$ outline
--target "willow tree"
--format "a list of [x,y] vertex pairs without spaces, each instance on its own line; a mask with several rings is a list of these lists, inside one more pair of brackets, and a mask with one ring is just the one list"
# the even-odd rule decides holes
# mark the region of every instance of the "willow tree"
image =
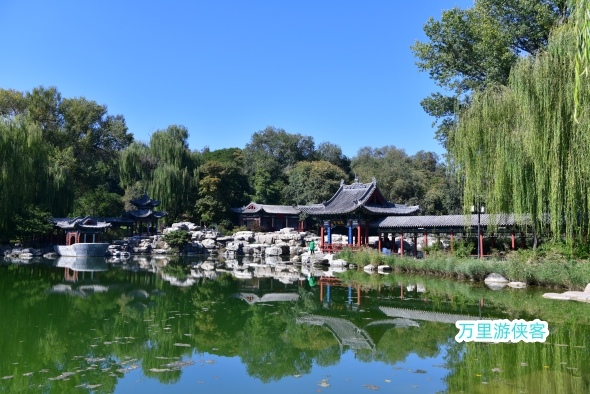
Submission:
[[173,219],[192,212],[196,198],[196,190],[198,179],[198,167],[199,159],[198,154],[190,151],[187,144],[188,132],[185,127],[172,125],[165,130],[159,130],[152,134],[149,145],[141,142],[135,142],[121,153],[120,168],[121,183],[123,188],[131,188],[139,181],[144,191],[162,202],[161,207]]
[[28,121],[23,117],[0,118],[0,233],[10,234],[14,228],[13,219],[18,215],[25,215],[28,209],[39,207],[46,211],[53,210],[56,200],[68,183],[69,175],[62,166],[64,159],[55,155],[53,150],[45,142],[42,135],[42,131],[38,124]]
[[[458,127],[450,145],[450,152],[465,187],[464,200],[483,199],[490,212],[509,212],[530,214],[535,228],[556,238],[564,234],[569,241],[586,237],[589,226],[590,202],[587,196],[590,191],[590,123],[589,111],[590,97],[588,75],[580,87],[578,95],[574,95],[575,85],[576,43],[575,32],[570,23],[553,31],[547,50],[519,60],[512,70],[508,87],[489,88],[474,95],[470,108],[461,113]],[[578,121],[574,122],[575,98],[579,100]]]

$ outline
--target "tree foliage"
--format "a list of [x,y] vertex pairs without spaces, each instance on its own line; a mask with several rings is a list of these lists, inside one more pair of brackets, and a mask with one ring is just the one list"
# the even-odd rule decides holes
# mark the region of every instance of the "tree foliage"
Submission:
[[163,239],[169,246],[180,250],[191,240],[191,236],[187,231],[183,230],[175,230],[177,231],[172,231],[164,235]]
[[287,183],[286,171],[300,161],[311,160],[315,153],[314,149],[315,145],[312,137],[299,134],[291,134],[282,129],[278,129],[270,126],[265,129],[253,134],[251,140],[244,149],[244,159],[245,169],[249,177],[253,190],[252,199],[260,203],[271,204],[281,203],[282,190]]
[[287,199],[287,203],[294,205],[304,205],[318,203],[325,201],[332,197],[339,187],[341,181],[346,179],[347,175],[342,169],[327,161],[302,162],[297,163],[289,172],[288,179],[288,184],[285,190],[285,195]]
[[576,30],[568,24],[557,29],[551,37],[547,51],[540,52],[534,57],[520,59],[513,69],[508,87],[488,89],[475,95],[471,108],[461,114],[459,126],[450,146],[457,170],[464,182],[466,202],[476,197],[484,200],[491,212],[510,212],[530,214],[536,229],[559,238],[565,233],[569,241],[586,238],[590,225],[590,180],[590,166],[588,162],[590,142],[590,82],[588,75],[582,76],[584,82],[579,88],[578,122],[574,121],[575,99]]
[[199,197],[195,206],[197,214],[206,224],[215,223],[219,224],[223,220],[230,221],[231,208],[241,206],[247,202],[248,198],[247,194],[248,186],[247,178],[239,166],[234,163],[225,163],[214,160],[205,163],[201,169],[201,178],[199,181]]
[[164,130],[158,130],[152,134],[149,145],[141,142],[135,142],[122,152],[120,160],[120,169],[121,187],[127,188],[140,182],[147,193],[161,201],[161,209],[167,212],[170,218],[174,220],[185,214],[191,214],[196,198],[200,154],[196,152],[191,152],[188,146],[188,131],[185,127],[173,125]]
[[352,161],[352,168],[361,180],[367,181],[375,176],[379,189],[386,199],[395,203],[402,203],[421,206],[421,212],[425,214],[439,214],[457,210],[457,201],[450,200],[445,197],[449,186],[445,172],[445,168],[435,153],[421,151],[412,156],[408,156],[403,150],[390,145],[380,148],[363,147]]
[[465,10],[457,8],[443,11],[440,21],[430,18],[423,28],[429,40],[425,42],[416,42],[412,47],[419,70],[428,72],[433,81],[449,93],[434,93],[420,102],[426,112],[434,117],[438,127],[435,137],[445,146],[449,135],[455,127],[454,115],[464,106],[469,105],[471,93],[493,85],[507,85],[511,68],[522,55],[534,55],[546,46],[551,29],[565,20],[568,15],[567,0],[476,0],[473,7]]

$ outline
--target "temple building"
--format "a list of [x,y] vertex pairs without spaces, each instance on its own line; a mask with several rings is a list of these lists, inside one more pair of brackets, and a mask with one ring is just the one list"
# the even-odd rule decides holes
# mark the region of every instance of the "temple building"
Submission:
[[[336,231],[346,230],[348,235],[348,244],[359,246],[368,244],[369,231],[371,223],[389,216],[396,216],[416,214],[419,210],[419,206],[410,206],[402,204],[395,204],[386,200],[377,187],[377,179],[373,178],[371,183],[359,183],[357,177],[353,184],[347,185],[342,181],[338,190],[333,197],[323,203],[297,207],[301,212],[310,216],[321,220],[320,235],[320,248],[329,250],[332,243],[332,234]],[[327,249],[324,244],[325,235],[327,235]]]
[[267,231],[274,231],[288,227],[297,228],[303,232],[303,224],[300,220],[300,211],[296,207],[281,205],[268,205],[252,202],[246,206],[239,208],[232,208],[232,211],[238,214],[238,225],[246,227],[251,230],[254,226]]
[[155,211],[154,208],[160,205],[160,201],[151,199],[145,192],[141,197],[130,201],[136,208],[136,210],[125,212],[126,217],[134,221],[135,231],[140,234],[144,232],[151,234],[157,233],[158,225],[158,220],[166,216],[166,212]]

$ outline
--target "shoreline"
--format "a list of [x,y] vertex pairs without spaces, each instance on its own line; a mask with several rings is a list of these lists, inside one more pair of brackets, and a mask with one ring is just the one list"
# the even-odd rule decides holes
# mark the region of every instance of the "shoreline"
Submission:
[[490,274],[494,273],[499,274],[512,282],[523,282],[530,286],[538,286],[571,290],[583,290],[590,281],[590,263],[586,261],[556,257],[531,259],[529,253],[515,254],[505,259],[488,258],[484,259],[457,257],[441,252],[432,254],[422,259],[383,254],[375,250],[368,249],[357,251],[344,250],[336,254],[335,258],[342,259],[351,264],[355,264],[358,270],[363,270],[364,266],[371,265],[375,267],[382,265],[387,265],[395,272],[425,275],[439,277],[465,279],[481,282]]

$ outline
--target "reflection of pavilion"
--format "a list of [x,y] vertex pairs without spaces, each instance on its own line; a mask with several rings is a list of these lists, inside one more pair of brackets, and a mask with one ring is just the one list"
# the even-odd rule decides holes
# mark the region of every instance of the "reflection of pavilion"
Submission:
[[320,326],[326,326],[332,333],[340,345],[341,352],[345,346],[354,350],[369,349],[373,352],[376,350],[375,344],[369,335],[365,330],[359,328],[353,323],[347,320],[340,318],[315,315],[306,315],[297,319],[297,323]]
[[484,318],[465,315],[444,313],[402,308],[388,307],[379,307],[379,309],[389,317],[394,317],[408,319],[454,324],[459,320],[475,320],[486,319]]
[[[108,270],[108,266],[104,257],[74,257],[60,256],[55,263],[56,267],[64,268],[64,280],[71,282],[76,282],[79,280],[89,279],[93,281],[95,273],[106,271]],[[86,273],[88,273],[89,278],[86,278]],[[81,278],[79,277],[81,272]]]

